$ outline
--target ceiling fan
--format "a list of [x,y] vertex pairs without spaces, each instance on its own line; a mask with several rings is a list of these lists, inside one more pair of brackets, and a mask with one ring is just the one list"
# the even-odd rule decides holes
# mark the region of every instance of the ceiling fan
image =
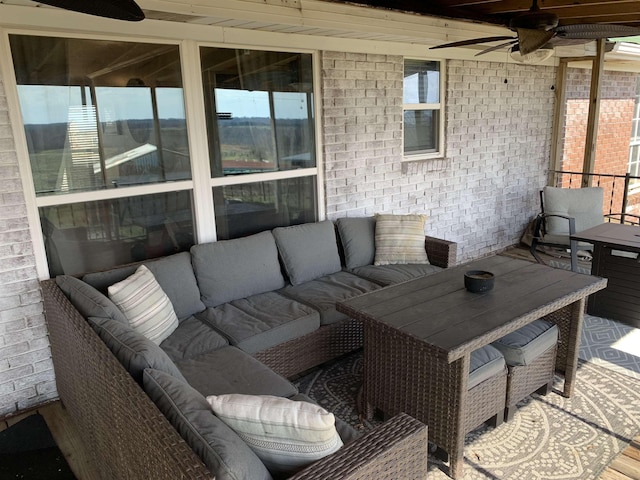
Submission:
[[582,24],[560,25],[560,19],[556,14],[542,11],[538,6],[538,0],[534,0],[528,12],[515,15],[508,22],[507,27],[516,33],[516,37],[510,36],[496,36],[479,38],[449,43],[432,47],[434,49],[463,46],[501,41],[507,41],[487,48],[476,55],[482,55],[508,46],[510,51],[524,58],[534,56],[539,59],[548,58],[553,52],[553,46],[582,44],[594,40],[604,38],[640,35],[640,28],[623,25],[607,24]]
[[121,20],[132,21],[142,21],[145,17],[143,12],[134,0],[37,0],[37,2],[65,9],[97,16]]

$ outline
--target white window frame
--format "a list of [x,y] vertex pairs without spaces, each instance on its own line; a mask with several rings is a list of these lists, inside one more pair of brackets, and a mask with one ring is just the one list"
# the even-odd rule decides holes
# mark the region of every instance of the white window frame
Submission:
[[[427,103],[407,104],[403,103],[402,128],[402,135],[403,161],[407,162],[432,159],[444,158],[445,154],[445,93],[446,83],[445,79],[446,75],[446,61],[441,59],[437,59],[417,58],[413,57],[403,57],[403,79],[404,77],[404,68],[405,60],[412,60],[430,62],[438,62],[440,66],[440,78],[439,93],[440,101],[437,103]],[[437,110],[439,119],[437,144],[439,145],[436,151],[430,152],[404,153],[404,147],[405,130],[404,123],[404,115],[405,111],[416,111],[418,110]],[[404,88],[401,96],[404,101]]]
[[[193,201],[193,212],[195,244],[217,241],[212,187],[304,177],[315,176],[317,201],[316,213],[318,220],[324,220],[324,193],[321,163],[322,157],[320,82],[320,63],[318,51],[301,48],[266,47],[249,44],[232,44],[190,39],[186,33],[182,39],[145,36],[135,37],[117,34],[79,34],[68,31],[17,29],[0,29],[1,71],[5,72],[4,83],[13,125],[21,127],[13,130],[34,248],[38,278],[45,279],[50,277],[39,212],[41,207],[124,198],[150,194],[191,190]],[[23,35],[177,45],[180,52],[182,81],[190,156],[192,179],[188,180],[73,193],[61,195],[36,196],[14,69],[11,59],[9,40],[9,35]],[[230,177],[212,178],[209,159],[209,150],[206,131],[205,110],[199,51],[200,47],[278,51],[312,54],[314,93],[314,125],[316,160],[316,167],[286,171],[250,174]]]

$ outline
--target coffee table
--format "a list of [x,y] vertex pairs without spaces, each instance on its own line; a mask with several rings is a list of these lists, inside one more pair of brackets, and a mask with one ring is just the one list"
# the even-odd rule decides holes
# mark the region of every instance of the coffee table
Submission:
[[605,223],[575,234],[572,238],[594,244],[592,267],[592,274],[609,279],[607,288],[590,297],[588,301],[587,310],[589,314],[623,322],[640,329],[640,250],[640,226],[611,223]]
[[[466,416],[471,408],[467,394],[470,353],[539,318],[549,319],[558,325],[560,338],[555,368],[564,373],[564,396],[570,396],[573,392],[585,297],[606,287],[606,279],[576,273],[503,256],[494,256],[385,288],[337,304],[338,310],[364,323],[364,380],[361,400],[366,412],[376,408],[390,416],[400,412],[407,413],[429,425],[429,440],[449,454],[449,476],[458,479],[462,475]],[[478,294],[465,291],[463,275],[466,270],[487,270],[495,274],[495,285],[492,291]]]

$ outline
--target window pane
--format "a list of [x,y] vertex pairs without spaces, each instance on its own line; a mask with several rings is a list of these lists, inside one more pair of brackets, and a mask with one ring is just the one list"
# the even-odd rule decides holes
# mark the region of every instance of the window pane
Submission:
[[75,274],[89,272],[187,250],[194,244],[194,235],[191,192],[181,191],[111,200],[71,204],[39,208],[50,272],[51,277],[60,274]]
[[271,229],[278,226],[286,226],[317,221],[316,210],[315,177],[303,177],[265,182],[260,182],[213,188],[216,217],[217,238],[221,240],[240,237]]
[[57,194],[117,187],[126,185],[154,183],[191,178],[178,46],[122,42],[11,35],[10,39],[21,107],[37,195]]
[[438,61],[405,60],[404,67],[404,86],[403,84],[404,99],[403,103],[407,104],[430,103],[440,103],[440,65]]
[[437,151],[438,147],[439,111],[435,110],[420,110],[414,111],[408,110],[404,112],[404,154],[413,154]]
[[307,54],[214,48],[201,48],[201,58],[212,177],[273,171],[282,171],[305,167],[315,167],[315,146],[311,55]]

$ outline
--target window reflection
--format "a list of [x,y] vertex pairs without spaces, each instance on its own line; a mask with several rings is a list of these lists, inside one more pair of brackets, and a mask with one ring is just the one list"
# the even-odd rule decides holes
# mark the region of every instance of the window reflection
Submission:
[[210,48],[201,48],[201,55],[212,177],[315,167],[315,146],[311,55],[303,54]]
[[215,208],[217,236],[219,240],[241,237],[280,226],[286,226],[316,221],[315,177],[303,177],[265,182],[260,182],[213,188]]
[[40,208],[40,216],[51,277],[60,274],[77,274],[110,268],[115,265],[125,264],[187,250],[194,244],[194,231],[191,193],[186,191],[130,197],[122,199],[79,203]]
[[59,194],[191,178],[178,46],[11,35],[10,40],[17,80],[19,97],[37,195]]

